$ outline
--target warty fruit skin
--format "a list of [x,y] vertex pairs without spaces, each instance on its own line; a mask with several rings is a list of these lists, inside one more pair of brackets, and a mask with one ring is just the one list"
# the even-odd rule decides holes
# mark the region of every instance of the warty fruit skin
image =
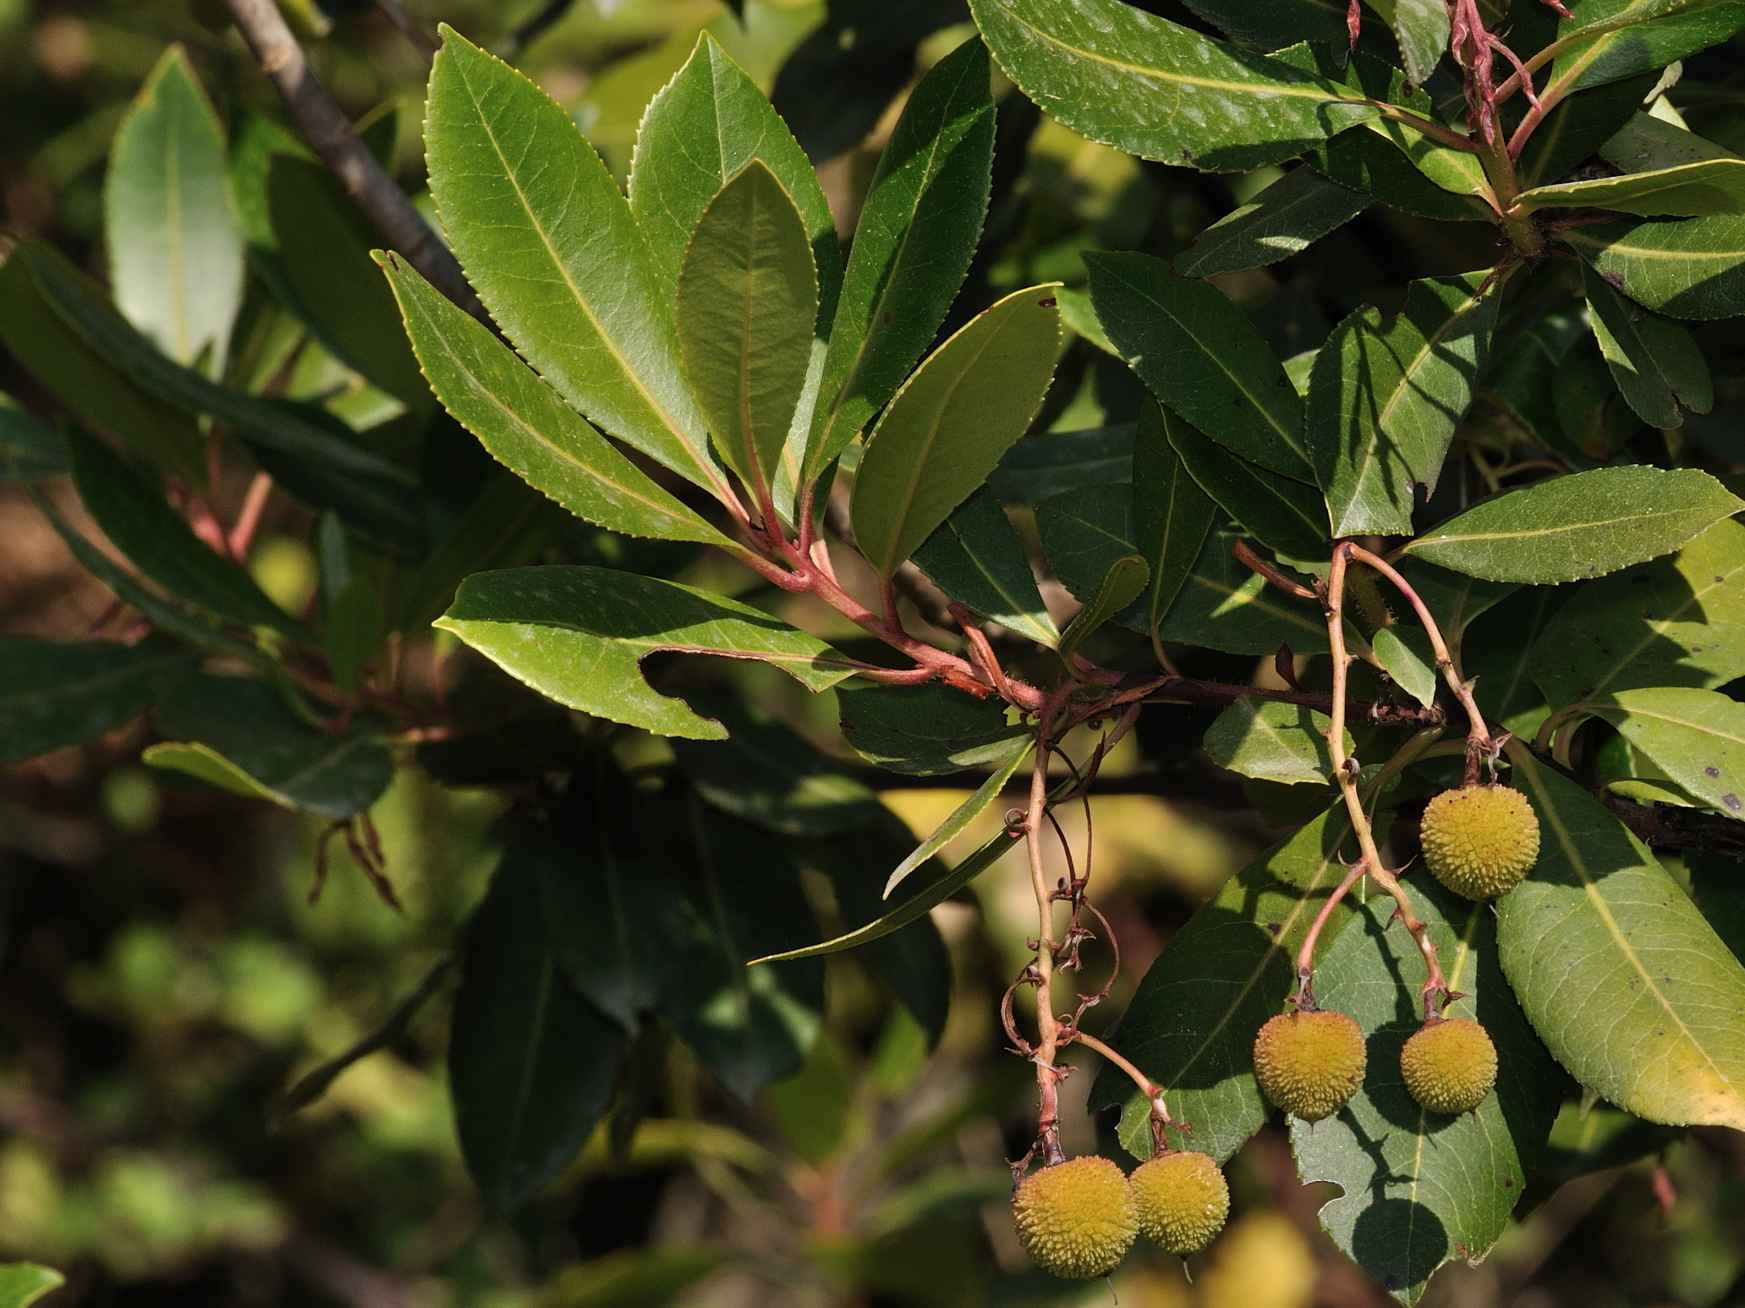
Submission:
[[1482,1024],[1469,1019],[1458,1018],[1430,1021],[1408,1039],[1401,1052],[1402,1079],[1416,1102],[1434,1113],[1459,1114],[1474,1110],[1495,1086],[1499,1061],[1494,1044]]
[[1363,1033],[1351,1016],[1337,1011],[1295,1011],[1273,1017],[1259,1029],[1252,1054],[1257,1078],[1267,1099],[1287,1113],[1313,1123],[1337,1112],[1361,1086],[1368,1058]]
[[1122,1261],[1137,1236],[1137,1211],[1128,1178],[1111,1159],[1088,1154],[1032,1173],[1019,1187],[1013,1199],[1014,1219],[1021,1242],[1037,1266],[1057,1277],[1085,1280],[1106,1275]]
[[1419,833],[1426,866],[1445,887],[1470,900],[1489,900],[1506,893],[1521,881],[1537,860],[1540,844],[1540,826],[1534,810],[1521,791],[1501,784],[1446,789],[1432,799],[1426,809]]
[[1130,1179],[1137,1210],[1140,1233],[1169,1253],[1184,1257],[1204,1249],[1224,1226],[1230,1209],[1230,1193],[1225,1176],[1212,1157],[1200,1152],[1176,1152],[1155,1156],[1135,1170]]

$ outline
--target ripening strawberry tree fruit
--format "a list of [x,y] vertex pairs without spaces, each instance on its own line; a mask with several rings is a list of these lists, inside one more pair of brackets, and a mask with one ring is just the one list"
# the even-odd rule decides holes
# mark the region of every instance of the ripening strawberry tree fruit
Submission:
[[[415,248],[368,232],[315,160],[253,119],[224,135],[186,61],[166,59],[122,139],[177,132],[232,186],[231,251],[171,298],[149,253],[112,233],[108,290],[47,243],[19,243],[0,270],[0,336],[63,420],[30,425],[13,476],[70,479],[124,567],[42,497],[51,526],[139,619],[128,640],[0,643],[0,750],[23,759],[151,714],[147,764],[319,817],[390,904],[401,889],[368,814],[400,768],[502,792],[515,812],[491,891],[461,935],[449,1065],[461,1149],[489,1202],[511,1210],[556,1177],[644,1073],[633,1051],[658,1026],[743,1102],[800,1069],[817,1034],[826,958],[855,958],[937,1040],[951,995],[949,958],[931,911],[978,879],[1016,883],[1035,903],[987,1020],[1033,1082],[1012,1162],[1012,1229],[1038,1267],[1068,1279],[1113,1275],[1137,1249],[1197,1256],[1232,1212],[1223,1166],[1263,1129],[1288,1131],[1299,1180],[1337,1185],[1319,1219],[1335,1245],[1404,1304],[1451,1261],[1481,1261],[1522,1213],[1560,1123],[1599,1101],[1649,1124],[1745,1130],[1745,801],[1745,336],[1745,126],[1737,68],[1745,6],[1699,0],[1437,0],[1424,4],[1203,0],[1144,9],[1118,0],[975,0],[883,126],[882,151],[846,212],[754,75],[707,34],[642,109],[633,147],[606,156],[540,86],[469,35],[444,26],[430,70],[421,142],[440,239]],[[1208,774],[1271,842],[1165,940],[1144,976],[1123,975],[1090,837],[1104,768],[1137,742],[1162,795],[1190,799]],[[316,594],[293,613],[250,579],[247,535],[212,512],[212,450],[308,513]],[[1121,171],[1102,223],[1040,239],[1024,152],[1053,132]],[[359,378],[379,405],[292,396],[237,314],[247,292]],[[296,205],[346,217],[351,301],[300,282]],[[960,786],[962,800],[917,844],[879,799],[879,774]],[[1068,1156],[1061,1081],[1084,1077],[1103,1150]],[[395,670],[423,649],[480,693],[408,692]],[[505,1127],[504,1067],[524,1068],[527,1114]],[[108,196],[150,222],[118,149]],[[510,999],[537,982],[555,998],[533,1015]]]

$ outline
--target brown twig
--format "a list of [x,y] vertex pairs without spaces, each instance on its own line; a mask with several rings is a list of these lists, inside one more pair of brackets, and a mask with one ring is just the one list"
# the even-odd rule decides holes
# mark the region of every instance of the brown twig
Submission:
[[301,134],[385,238],[445,296],[488,324],[489,320],[465,278],[458,262],[357,135],[348,117],[316,77],[301,46],[273,0],[225,0],[235,22],[261,68],[280,93]]

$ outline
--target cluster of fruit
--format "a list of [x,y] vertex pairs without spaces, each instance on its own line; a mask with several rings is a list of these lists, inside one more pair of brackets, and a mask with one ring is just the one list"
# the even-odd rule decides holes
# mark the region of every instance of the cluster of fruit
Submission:
[[[1428,803],[1420,829],[1426,867],[1449,890],[1475,901],[1491,900],[1516,887],[1537,860],[1541,838],[1537,817],[1523,794],[1502,784],[1444,790]],[[1362,1084],[1367,1061],[1364,1033],[1348,1014],[1304,1007],[1271,1018],[1258,1032],[1253,1050],[1256,1077],[1267,1100],[1288,1113],[1313,1123],[1337,1112]],[[1475,1110],[1494,1087],[1498,1066],[1497,1050],[1483,1026],[1472,1019],[1433,1017],[1406,1041],[1400,1056],[1401,1077],[1412,1098],[1432,1113],[1457,1114]]]
[[[1223,1227],[1229,1211],[1229,1188],[1215,1160],[1201,1152],[1170,1152],[1158,1154],[1128,1176],[1107,1157],[1085,1156],[1037,1170],[1018,1187],[1012,1204],[1022,1244],[1038,1266],[1060,1277],[1089,1278],[1109,1274],[1141,1233],[1169,1253],[1184,1256],[1202,1250]],[[1445,790],[1427,805],[1420,833],[1427,868],[1449,890],[1476,901],[1495,899],[1518,884],[1537,860],[1540,840],[1538,818],[1522,793],[1501,784]],[[1302,1006],[1269,1019],[1260,1029],[1254,1045],[1255,1077],[1268,1100],[1288,1113],[1313,1123],[1336,1113],[1361,1086],[1368,1061],[1363,1031],[1348,1014]],[[1401,1078],[1414,1099],[1431,1113],[1458,1114],[1476,1109],[1495,1086],[1498,1064],[1496,1048],[1482,1025],[1470,1019],[1434,1017],[1409,1038],[1401,1053]]]

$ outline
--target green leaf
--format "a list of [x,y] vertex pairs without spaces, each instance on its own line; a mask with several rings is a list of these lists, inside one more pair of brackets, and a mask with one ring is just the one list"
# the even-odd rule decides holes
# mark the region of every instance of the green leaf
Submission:
[[734,1250],[703,1245],[677,1246],[663,1245],[610,1254],[565,1266],[551,1277],[531,1303],[533,1308],[635,1308],[646,1304],[670,1302],[701,1281],[741,1258]]
[[367,448],[337,419],[311,407],[265,401],[213,383],[194,370],[177,365],[136,332],[104,301],[103,294],[52,248],[32,242],[15,250],[8,266],[22,264],[55,314],[95,351],[124,370],[131,381],[155,397],[192,412],[208,414],[235,427],[259,459],[275,456],[271,470],[283,485],[301,470],[305,477],[288,488],[306,496],[312,487],[329,492],[325,503],[356,519],[357,526],[386,533],[398,542],[417,541],[422,535],[415,478],[389,459]]
[[[1570,96],[1555,106],[1535,130],[1517,161],[1518,184],[1529,189],[1565,179],[1598,151],[1603,156],[1609,140],[1635,117],[1648,117],[1640,112],[1645,97],[1656,91],[1659,73],[1648,73]],[[1616,164],[1624,172],[1649,171],[1675,161]]]
[[1173,268],[1181,276],[1200,278],[1270,265],[1302,252],[1318,240],[1352,220],[1373,202],[1370,196],[1333,182],[1309,167],[1298,167],[1202,231],[1188,248],[1174,258]]
[[1531,674],[1555,707],[1645,686],[1691,686],[1713,689],[1745,674],[1745,524],[1726,519],[1691,540],[1676,554],[1580,588],[1531,648]]
[[982,230],[990,192],[995,123],[987,50],[972,39],[935,65],[909,97],[876,170],[860,214],[832,329],[801,479],[805,485],[817,479],[861,429],[888,402],[935,335],[967,271]]
[[1450,16],[1445,0],[1366,0],[1369,6],[1379,14],[1392,30],[1399,46],[1408,80],[1417,86],[1426,82],[1448,48],[1450,35]]
[[1212,285],[1173,275],[1164,261],[1138,254],[1092,254],[1085,256],[1096,313],[1119,351],[1161,403],[1177,411],[1235,453],[1274,472],[1307,480],[1313,475],[1304,438],[1302,405],[1276,358],[1248,317]]
[[[1223,710],[1206,731],[1201,744],[1217,766],[1259,780],[1288,784],[1331,785],[1334,774],[1327,742],[1330,719],[1303,706],[1270,701],[1242,699]],[[1346,749],[1349,754],[1356,747],[1346,731]]]
[[[1172,1116],[1193,1124],[1192,1146],[1223,1162],[1264,1125],[1270,1112],[1252,1073],[1252,1044],[1259,1027],[1281,1009],[1295,982],[1294,954],[1327,897],[1344,876],[1339,849],[1350,833],[1343,804],[1339,802],[1236,874],[1174,937],[1143,978],[1111,1042],[1164,1090]],[[1091,1112],[1121,1105],[1120,1142],[1138,1158],[1151,1155],[1148,1107],[1120,1069],[1105,1065],[1089,1093]],[[1322,949],[1331,947],[1355,915],[1350,898],[1335,907],[1320,935]]]
[[1711,411],[1714,401],[1714,387],[1705,358],[1685,327],[1656,316],[1626,300],[1589,266],[1583,265],[1583,285],[1594,335],[1621,394],[1636,414],[1652,426],[1673,430],[1683,425],[1685,409],[1701,414]]
[[448,1051],[449,1081],[461,1151],[471,1175],[494,1212],[509,1212],[558,1175],[578,1153],[609,1104],[624,1051],[624,1038],[573,989],[547,942],[547,924],[536,863],[515,846],[505,851],[485,900],[470,924]]
[[176,597],[244,627],[265,626],[306,643],[310,637],[301,625],[266,596],[241,566],[221,556],[195,536],[185,520],[168,506],[161,488],[96,439],[76,432],[69,434],[76,487],[87,511],[109,540],[147,576]]
[[17,247],[0,267],[0,339],[10,356],[86,427],[116,437],[163,468],[190,478],[197,485],[205,484],[204,441],[193,421],[148,394],[123,373],[121,363],[105,352],[91,347],[54,311],[36,284],[32,274],[31,245]]
[[825,643],[739,601],[683,585],[606,568],[553,566],[512,569],[471,575],[462,584],[451,607],[434,625],[453,633],[530,688],[566,706],[659,734],[705,740],[724,738],[725,729],[649,686],[638,668],[641,659],[658,650],[767,661],[816,693],[851,676],[862,667]]
[[1559,235],[1611,284],[1645,307],[1683,319],[1706,320],[1745,315],[1745,215],[1709,215],[1678,222],[1611,223],[1572,228]]
[[[662,1011],[677,1033],[732,1094],[747,1102],[765,1086],[799,1072],[818,1033],[824,998],[823,968],[815,962],[749,969],[750,960],[784,950],[815,934],[816,926],[786,844],[757,828],[733,821],[694,800],[687,805],[691,829],[686,874],[677,892],[663,895],[656,911],[663,951]],[[744,893],[747,872],[756,875],[756,894]]]
[[1632,174],[1536,187],[1522,192],[1517,203],[1526,211],[1567,208],[1608,209],[1647,217],[1737,214],[1745,211],[1745,159],[1716,158]]
[[1133,446],[1132,462],[1133,494],[1131,515],[1137,551],[1151,569],[1145,609],[1148,634],[1153,634],[1187,582],[1214,521],[1217,506],[1185,467],[1166,431],[1167,415],[1154,401],[1142,404]]
[[1142,556],[1135,553],[1121,556],[1112,562],[1092,596],[1074,617],[1062,635],[1059,648],[1062,658],[1069,663],[1082,643],[1113,618],[1134,603],[1148,589],[1149,568]]
[[1454,1116],[1430,1113],[1410,1097],[1398,1075],[1400,1049],[1421,1023],[1413,1001],[1423,964],[1414,938],[1392,919],[1394,903],[1379,893],[1362,909],[1358,921],[1321,953],[1316,966],[1316,997],[1324,1006],[1350,1014],[1367,1033],[1368,1069],[1364,1085],[1337,1115],[1319,1123],[1291,1122],[1292,1146],[1301,1180],[1335,1182],[1343,1193],[1320,1207],[1319,1220],[1336,1245],[1403,1304],[1417,1303],[1434,1271],[1451,1261],[1482,1259],[1508,1228],[1528,1176],[1538,1164],[1562,1097],[1562,1079],[1513,998],[1498,959],[1497,928],[1491,906],[1458,899],[1436,885],[1415,886],[1414,898],[1452,986],[1464,995],[1454,1014],[1481,1019],[1500,1055],[1497,1088],[1474,1111]]
[[322,344],[372,383],[415,407],[428,406],[429,393],[403,331],[393,298],[372,269],[372,250],[381,240],[359,209],[321,164],[279,153],[268,161],[267,195],[276,248],[273,267],[281,273],[297,314],[309,322]]
[[1209,170],[1242,171],[1291,158],[1328,137],[1376,115],[1374,107],[1320,77],[1266,56],[1242,51],[1115,0],[972,0],[971,11],[1000,67],[1039,107],[1082,136],[1145,158]]
[[64,1285],[66,1279],[57,1271],[34,1264],[20,1262],[0,1265],[0,1308],[28,1308],[50,1292]]
[[1542,831],[1540,859],[1527,880],[1497,902],[1500,958],[1516,997],[1554,1057],[1585,1086],[1641,1118],[1676,1125],[1723,1125],[1745,1130],[1745,1029],[1736,1019],[1745,1008],[1745,971],[1683,891],[1634,835],[1582,787],[1562,777],[1517,745],[1510,748],[1515,780],[1537,811]]
[[1644,466],[1622,466],[1557,477],[1489,499],[1404,546],[1401,552],[1488,580],[1546,584],[1592,578],[1668,553],[1745,505],[1713,478],[1695,469],[1665,470]]
[[1192,479],[1244,532],[1271,548],[1290,557],[1309,559],[1329,556],[1330,547],[1325,506],[1319,493],[1311,486],[1238,457],[1186,421],[1165,410],[1163,421],[1168,440]]
[[748,487],[772,486],[806,377],[818,308],[818,291],[809,236],[800,213],[773,173],[754,159],[712,199],[700,218],[684,256],[676,292],[677,331],[687,377],[709,423],[717,451]]
[[1723,40],[1745,27],[1745,3],[1740,0],[1584,0],[1573,17],[1561,24],[1549,80],[1539,93],[1558,96],[1663,67]]
[[598,426],[722,499],[731,493],[708,448],[704,421],[683,380],[670,305],[628,204],[605,166],[562,108],[525,77],[443,24],[443,44],[431,69],[425,138],[431,187],[451,241],[485,307],[524,357],[565,399]]
[[1623,737],[1665,777],[1714,810],[1745,821],[1745,705],[1713,690],[1685,687],[1658,687],[1615,691],[1604,699],[1585,701],[1575,707],[1611,722]]
[[1486,365],[1499,297],[1494,291],[1500,281],[1484,271],[1456,277],[1415,281],[1409,284],[1404,310],[1390,320],[1374,307],[1359,309],[1340,324],[1315,359],[1308,401],[1308,433],[1335,536],[1411,533],[1417,486],[1434,491],[1454,431],[1470,406],[1477,377]]
[[863,828],[886,812],[874,792],[786,725],[754,718],[732,699],[724,696],[706,698],[700,704],[729,730],[725,740],[701,742],[674,740],[672,747],[678,765],[705,800],[733,816],[788,836],[833,835]]
[[104,220],[115,300],[122,313],[174,360],[189,367],[204,359],[204,369],[213,376],[222,372],[232,325],[242,301],[245,274],[243,240],[227,186],[225,142],[221,126],[181,45],[172,45],[164,52],[115,133],[104,189]]
[[347,819],[370,807],[387,788],[394,770],[389,752],[361,725],[344,734],[329,734],[294,716],[279,693],[261,681],[229,677],[204,676],[181,682],[156,705],[156,723],[169,742],[150,746],[142,756],[149,765],[187,773],[222,789],[336,821]]
[[34,481],[70,472],[71,456],[66,441],[60,433],[19,406],[11,396],[0,393],[0,481]]
[[[804,390],[797,405],[774,491],[778,510],[789,513],[810,430],[832,322],[835,316],[843,279],[842,257],[833,215],[810,161],[758,86],[705,29],[685,66],[651,99],[638,131],[628,188],[630,208],[648,245],[656,276],[669,295],[675,292],[684,252],[704,208],[725,184],[754,159],[768,167],[797,206],[809,238],[818,280],[818,311]],[[698,141],[714,141],[715,151],[697,151]]]
[[166,641],[155,639],[134,647],[101,643],[68,643],[9,636],[0,638],[0,761],[14,762],[96,738],[130,720],[154,703],[195,664],[187,652]]
[[610,443],[482,324],[441,295],[396,254],[385,254],[382,265],[404,316],[405,328],[430,385],[446,409],[504,466],[578,517],[624,534],[711,544],[737,554],[742,550],[653,480]]
[[978,614],[1046,647],[1055,647],[1060,634],[1043,601],[1020,538],[995,496],[985,487],[969,497],[913,553],[913,560],[946,595]]
[[912,775],[943,775],[985,765],[999,766],[1007,761],[1014,742],[1032,735],[1028,727],[1009,721],[1005,705],[997,700],[979,700],[942,685],[928,683],[919,685],[845,688],[837,692],[842,732],[850,745],[867,761],[886,770]]
[[1514,593],[1516,584],[1492,582],[1440,568],[1415,560],[1405,560],[1400,570],[1435,616],[1450,649],[1458,655],[1466,629],[1475,619]]
[[987,479],[1004,453],[1026,432],[1051,383],[1061,336],[1053,284],[1013,292],[970,321],[928,357],[890,402],[868,442],[856,472],[851,510],[856,538],[862,554],[880,574],[887,577]]
[[997,763],[987,779],[889,873],[881,897],[887,900],[901,883],[953,841],[999,798],[1018,770],[1034,753],[1034,739],[1020,738],[1002,745],[1006,757]]
[[1428,708],[1434,703],[1438,682],[1432,647],[1420,628],[1388,626],[1378,630],[1372,639],[1372,650],[1379,665],[1397,685],[1420,704]]

